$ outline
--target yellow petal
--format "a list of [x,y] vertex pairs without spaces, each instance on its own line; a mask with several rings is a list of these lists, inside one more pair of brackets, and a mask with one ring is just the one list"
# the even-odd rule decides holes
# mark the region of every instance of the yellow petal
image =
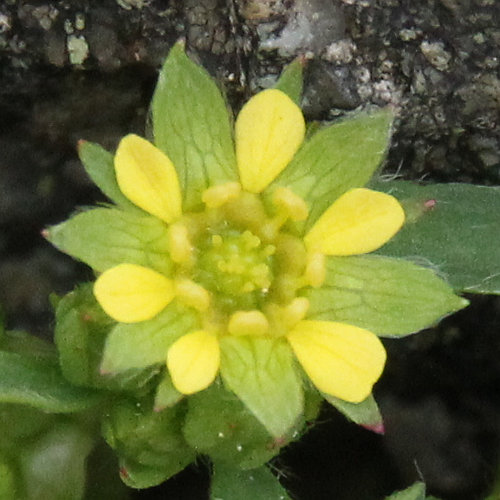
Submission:
[[161,151],[146,140],[136,135],[130,134],[123,138],[118,147],[114,161],[117,181],[120,189],[127,198],[142,209],[168,223],[173,221],[181,215],[181,193],[176,170],[169,158]]
[[371,332],[354,326],[334,322],[305,320],[297,324],[287,337],[296,356],[314,385],[323,392],[349,402],[356,403],[363,401],[372,391],[372,387],[382,373],[386,358],[385,350],[379,339]]
[[300,109],[287,95],[276,89],[269,89],[259,93],[248,101],[239,114],[235,125],[236,151],[241,183],[244,189],[253,193],[260,193],[275,179],[291,160],[304,138],[305,128],[304,118]]
[[347,191],[328,208],[313,226],[304,239],[308,250],[336,256],[356,255],[371,252],[381,247],[400,229],[404,221],[405,215],[403,209],[396,198],[387,194],[362,188],[358,188]]
[[94,293],[99,303],[107,314],[117,321],[127,323],[133,323],[151,319],[163,310],[174,297],[174,286],[171,280],[153,270],[134,264],[122,264],[107,270],[98,277],[94,286]]
[[202,390],[208,387],[214,380],[218,372],[220,364],[220,352],[219,343],[215,335],[205,331],[201,330],[184,335],[173,344],[168,351],[167,358],[167,366],[171,376],[173,384],[178,391],[184,394],[191,394]]

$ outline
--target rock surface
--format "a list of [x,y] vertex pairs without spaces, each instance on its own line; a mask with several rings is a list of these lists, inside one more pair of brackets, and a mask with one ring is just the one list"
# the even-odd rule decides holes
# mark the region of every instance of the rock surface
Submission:
[[[216,77],[236,109],[254,91],[273,84],[285,63],[300,53],[309,59],[303,105],[308,120],[332,119],[360,107],[392,105],[399,111],[393,142],[387,161],[387,170],[405,178],[495,184],[500,184],[500,58],[500,4],[495,0],[219,0],[1,0],[0,9],[0,301],[7,314],[9,325],[48,335],[52,320],[47,294],[68,292],[76,282],[92,277],[87,269],[54,251],[39,235],[44,226],[65,219],[76,207],[103,200],[90,183],[76,157],[75,144],[81,138],[96,141],[112,150],[126,132],[142,133],[158,68],[175,40],[185,36],[188,49]],[[389,431],[385,441],[354,428],[330,412],[325,415],[330,423],[314,429],[301,445],[295,445],[276,466],[287,472],[287,461],[295,467],[287,480],[300,498],[376,499],[422,475],[434,493],[446,499],[480,499],[494,473],[500,422],[498,405],[500,301],[491,298],[475,299],[472,307],[429,333],[389,345],[392,360],[379,389]],[[139,494],[137,498],[164,498],[165,488]],[[324,449],[326,442],[335,449],[325,458]]]

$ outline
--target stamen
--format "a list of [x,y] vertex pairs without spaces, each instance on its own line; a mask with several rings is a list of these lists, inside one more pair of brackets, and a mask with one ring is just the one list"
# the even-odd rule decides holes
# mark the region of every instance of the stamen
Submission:
[[253,310],[251,311],[237,311],[230,317],[228,325],[228,330],[230,334],[238,336],[247,335],[264,335],[269,330],[269,323],[265,315],[261,311]]
[[169,251],[172,261],[176,263],[184,263],[189,262],[192,256],[192,252],[193,250],[189,239],[187,227],[182,222],[176,222],[170,226],[168,231]]
[[251,231],[246,230],[241,236],[244,245],[246,250],[251,250],[255,248],[258,248],[261,243],[261,240],[257,236],[250,232]]
[[229,201],[236,199],[239,195],[241,191],[241,187],[239,183],[234,182],[227,183],[211,187],[205,190],[202,194],[202,200],[208,208],[216,208],[220,207],[225,204]]
[[307,262],[304,277],[306,285],[309,285],[315,287],[320,287],[323,283],[326,278],[326,259],[324,254],[318,253],[308,253],[307,258]]
[[200,285],[188,279],[181,279],[175,282],[175,290],[177,298],[183,302],[186,305],[194,308],[201,312],[207,311],[210,304],[210,295],[208,291]]
[[285,214],[287,219],[289,218],[294,221],[304,221],[308,216],[309,211],[307,205],[304,200],[288,188],[283,187],[279,187],[274,191],[272,199],[277,208]]
[[289,328],[293,328],[298,322],[305,318],[306,315],[309,308],[309,302],[306,298],[302,297],[297,297],[290,302],[284,309],[284,313],[285,313],[283,317],[286,323]]

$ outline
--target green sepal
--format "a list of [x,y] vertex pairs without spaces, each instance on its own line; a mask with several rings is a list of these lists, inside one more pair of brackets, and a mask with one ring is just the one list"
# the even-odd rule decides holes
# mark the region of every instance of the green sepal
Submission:
[[321,410],[322,405],[324,400],[324,396],[317,390],[307,378],[303,378],[304,390],[304,422],[313,422],[318,416]]
[[[195,459],[195,453],[184,440],[181,429],[185,412],[184,405],[179,404],[159,412],[152,411],[150,402],[126,400],[115,403],[103,421],[103,435],[108,444],[115,450],[121,461],[128,463],[127,474],[122,474],[123,480],[128,475],[126,483],[134,487],[142,488],[156,485],[174,475]],[[134,465],[141,466],[134,469]]]
[[324,211],[341,195],[349,189],[366,185],[384,157],[389,141],[393,114],[390,109],[384,109],[374,113],[360,113],[318,131],[304,144],[287,167],[271,186],[276,185],[288,187],[308,203],[310,210],[308,220],[302,225],[304,230],[308,230]]
[[228,464],[243,469],[251,469],[263,465],[278,453],[280,448],[286,441],[277,443],[264,427],[248,409],[235,395],[216,383],[205,390],[193,395],[188,398],[188,410],[183,431],[187,442],[200,453],[208,455],[214,460]]
[[350,403],[327,394],[323,394],[323,397],[333,406],[351,421],[372,431],[380,434],[384,434],[384,426],[382,416],[378,406],[372,394],[363,401],[359,403]]
[[93,181],[108,198],[122,208],[135,211],[139,213],[145,213],[124,196],[119,187],[116,178],[114,166],[114,156],[99,145],[94,143],[81,140],[78,144],[78,154],[87,173]]
[[155,395],[154,407],[154,411],[161,411],[174,405],[180,401],[184,396],[183,394],[178,391],[174,386],[171,378],[169,374],[165,371],[164,375],[158,384]]
[[284,68],[274,88],[280,90],[286,94],[299,106],[303,88],[303,73],[304,61],[303,57],[298,57]]
[[113,208],[96,208],[78,214],[63,223],[50,227],[47,231],[47,239],[60,250],[84,262],[97,271],[102,272],[119,264],[127,263],[140,265],[154,269],[161,273],[169,274],[172,266],[168,253],[168,237],[167,228],[163,222],[154,217],[132,213]]
[[206,70],[192,61],[185,53],[183,43],[177,43],[171,50],[161,71],[152,102],[152,114],[155,144],[166,153],[176,167],[183,194],[183,208],[188,212],[201,206],[201,194],[207,187],[226,182],[238,180],[230,118],[223,96]]
[[264,426],[273,437],[284,438],[298,422],[303,412],[304,402],[301,380],[294,364],[291,349],[284,339],[260,338],[226,336],[221,339],[221,374],[226,386],[235,393]]
[[267,467],[263,466],[253,470],[243,471],[229,464],[215,462],[213,465],[213,472],[210,495],[211,500],[227,500],[231,499],[246,500],[290,500],[289,496],[278,480]]
[[84,497],[86,474],[86,460],[94,445],[94,437],[84,430],[77,423],[60,421],[54,427],[51,431],[44,434],[19,450],[17,456],[18,468],[23,485],[23,495],[16,498],[22,498],[26,500],[80,500]]
[[57,364],[50,360],[24,356],[16,353],[0,352],[0,403],[10,403],[23,404],[49,412],[68,413],[82,411],[97,404],[102,400],[100,393],[73,386],[63,377]]
[[92,291],[92,284],[84,284],[62,298],[57,306],[56,316],[55,340],[59,354],[59,361],[63,375],[72,383],[79,386],[100,388],[112,390],[139,392],[146,391],[152,379],[158,372],[158,368],[145,370],[133,370],[111,377],[102,375],[99,370],[106,338],[110,330],[116,323],[107,316],[97,302]]
[[132,369],[141,369],[152,365],[166,362],[168,347],[180,337],[190,331],[196,329],[198,322],[197,316],[193,309],[185,307],[174,301],[155,317],[149,320],[138,323],[118,323],[112,329],[106,340],[101,367],[101,373],[114,373]]
[[380,336],[394,337],[407,335],[431,326],[443,317],[465,307],[468,301],[454,294],[452,288],[435,274],[431,269],[425,268],[404,260],[371,255],[348,257],[327,257],[327,271],[325,283],[321,287],[308,289],[305,295],[310,300],[309,319],[341,322],[367,329]]
[[131,458],[120,458],[119,463],[119,471],[120,477],[124,484],[131,488],[138,489],[144,489],[156,486],[164,482],[181,470],[174,472],[172,470],[159,467],[153,467],[137,463]]
[[404,257],[418,262],[435,264],[440,273],[444,274],[455,290],[470,293],[500,294],[500,187],[477,186],[465,184],[447,184],[421,185],[406,181],[377,182],[373,188],[388,192],[397,198],[404,206],[407,216],[407,222],[394,238],[377,252],[387,256]]
[[386,500],[426,500],[426,490],[424,482],[417,482],[405,490],[394,493],[386,498]]

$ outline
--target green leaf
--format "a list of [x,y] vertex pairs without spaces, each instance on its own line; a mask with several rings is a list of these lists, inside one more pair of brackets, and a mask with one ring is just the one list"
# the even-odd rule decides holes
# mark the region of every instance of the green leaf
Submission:
[[421,482],[418,482],[413,485],[405,490],[394,493],[386,498],[386,500],[425,500],[425,493],[426,491],[425,484]]
[[289,96],[296,104],[300,104],[303,86],[303,71],[304,61],[302,57],[298,57],[288,65],[284,69],[278,81],[275,86],[276,89],[280,90]]
[[157,386],[157,390],[155,396],[154,411],[161,411],[174,405],[182,399],[185,396],[175,389],[170,376],[168,373],[165,373],[163,377]]
[[19,454],[20,470],[23,480],[25,491],[22,498],[28,500],[81,500],[85,491],[86,468],[86,459],[94,444],[94,439],[77,425],[67,421],[67,423],[60,423],[53,430],[22,449]]
[[345,323],[367,329],[381,336],[401,336],[413,333],[432,325],[444,316],[464,307],[469,303],[464,299],[453,294],[453,290],[431,270],[404,260],[370,255],[348,257],[327,257],[327,274],[325,282],[321,287],[308,289],[305,296],[310,300],[309,319],[333,321]]
[[365,185],[371,177],[383,158],[389,142],[393,114],[390,110],[385,109],[371,114],[361,113],[345,119],[317,132],[305,143],[285,170],[276,180],[275,184],[288,187],[307,202],[310,207],[310,213],[304,228],[309,228],[330,205],[348,189]]
[[121,207],[125,209],[133,210],[139,213],[145,213],[123,195],[117,183],[114,166],[114,159],[113,155],[97,144],[86,141],[80,141],[78,145],[78,154],[88,175],[107,197]]
[[226,463],[242,469],[253,469],[266,463],[274,456],[278,454],[281,446],[286,444],[286,439],[278,442],[272,438],[265,428],[239,399],[220,384],[215,383],[207,389],[188,397],[188,411],[183,430],[185,438],[189,445],[200,453],[208,455],[214,460]]
[[407,222],[399,233],[377,252],[384,255],[403,257],[423,263],[430,262],[444,275],[456,290],[471,293],[500,294],[500,187],[477,186],[465,184],[450,184],[418,185],[410,181],[378,182],[374,188],[390,193],[401,201],[407,214]]
[[16,475],[12,464],[7,461],[3,456],[0,456],[0,500],[16,500],[19,496],[16,485]]
[[3,337],[0,337],[0,347],[1,351],[14,352],[26,356],[38,358],[42,358],[56,362],[57,360],[57,353],[53,345],[47,341],[23,331],[13,330],[3,332]]
[[241,500],[291,500],[286,491],[280,484],[278,480],[270,471],[267,467],[263,466],[257,469],[246,471],[242,471],[229,464],[215,463],[213,467],[213,474],[211,488],[210,500],[232,500],[236,499]]
[[19,450],[19,442],[24,441],[29,442],[34,440],[36,436],[40,434],[51,426],[57,416],[25,405],[21,405],[6,403],[0,405],[0,427],[2,430],[2,436],[0,439],[0,449],[12,451],[17,454]]
[[111,208],[96,208],[79,214],[60,224],[49,228],[47,236],[48,240],[62,251],[84,262],[97,271],[101,272],[122,263],[130,263],[152,268],[164,274],[169,274],[172,266],[168,253],[168,240],[167,227],[158,219],[149,215],[143,216]]
[[94,391],[87,390],[73,386],[62,376],[57,365],[52,362],[46,360],[26,357],[15,353],[0,352],[0,402],[23,404],[51,412],[64,413],[81,411],[93,406],[101,400],[100,394]]
[[349,419],[355,423],[375,432],[380,434],[384,434],[384,425],[380,411],[373,395],[368,396],[365,400],[360,403],[350,403],[326,394],[322,396],[332,405]]
[[273,437],[284,437],[298,421],[299,417],[302,413],[304,404],[301,382],[294,365],[290,348],[284,339],[256,338],[227,336],[221,339],[221,375],[227,387],[236,394],[270,433]]
[[202,193],[207,187],[226,182],[238,180],[230,120],[224,99],[210,75],[200,66],[191,61],[184,52],[183,44],[177,43],[171,50],[161,71],[152,102],[152,112],[155,144],[166,153],[176,167],[183,193],[184,210],[190,211],[200,206]]
[[107,338],[101,367],[101,371],[105,373],[112,373],[132,369],[143,368],[158,363],[165,363],[168,349],[172,343],[189,331],[196,329],[198,324],[196,315],[193,310],[173,302],[167,306],[164,310],[153,319],[137,323],[118,323],[111,331]]

